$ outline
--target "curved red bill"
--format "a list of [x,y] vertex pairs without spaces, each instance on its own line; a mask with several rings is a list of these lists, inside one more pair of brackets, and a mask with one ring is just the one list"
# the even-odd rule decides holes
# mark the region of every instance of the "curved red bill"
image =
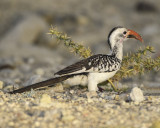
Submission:
[[142,38],[139,34],[132,30],[128,29],[127,36],[127,38],[134,38],[140,41],[141,42],[143,42],[143,39]]

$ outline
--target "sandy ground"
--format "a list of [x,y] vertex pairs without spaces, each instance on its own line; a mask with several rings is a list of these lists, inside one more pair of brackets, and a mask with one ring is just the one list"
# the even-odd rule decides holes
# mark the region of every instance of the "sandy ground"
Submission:
[[96,94],[92,94],[88,93],[86,89],[81,89],[77,88],[71,89],[67,89],[63,90],[63,87],[59,86],[55,88],[49,88],[48,90],[38,91],[33,91],[21,94],[11,95],[1,92],[0,97],[1,95],[0,105],[1,109],[0,110],[0,117],[1,127],[44,127],[56,127],[60,128],[64,127],[66,128],[77,127],[75,128],[83,127],[98,128],[96,127],[119,128],[126,128],[130,127],[137,128],[150,128],[148,127],[156,128],[160,127],[159,117],[160,113],[159,104],[160,106],[160,96],[145,96],[145,100],[139,103],[137,102],[126,102],[125,98],[129,94],[118,94],[114,92],[105,92]]

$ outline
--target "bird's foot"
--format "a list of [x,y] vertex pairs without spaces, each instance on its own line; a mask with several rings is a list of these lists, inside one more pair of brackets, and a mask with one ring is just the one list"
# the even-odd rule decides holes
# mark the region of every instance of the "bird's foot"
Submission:
[[109,80],[108,81],[111,85],[114,91],[116,92],[120,91],[116,88],[118,87],[114,87],[116,86],[111,82],[113,81]]

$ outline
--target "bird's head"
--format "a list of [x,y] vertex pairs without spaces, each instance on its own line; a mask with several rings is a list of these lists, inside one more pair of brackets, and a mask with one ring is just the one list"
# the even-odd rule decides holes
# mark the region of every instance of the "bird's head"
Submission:
[[113,28],[110,32],[108,36],[108,43],[110,47],[111,51],[115,45],[118,44],[118,45],[121,44],[129,38],[133,38],[139,40],[141,42],[143,42],[143,40],[139,34],[132,30],[128,29],[127,29],[123,27],[118,26],[118,27]]

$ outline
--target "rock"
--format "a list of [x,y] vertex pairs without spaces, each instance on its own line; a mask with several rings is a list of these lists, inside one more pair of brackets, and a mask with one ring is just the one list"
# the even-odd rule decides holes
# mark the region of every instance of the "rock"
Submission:
[[93,101],[93,99],[89,98],[87,99],[88,103],[94,102]]
[[46,31],[48,27],[46,26],[48,26],[44,20],[40,17],[36,15],[29,15],[25,17],[18,23],[17,24],[17,25],[13,27],[13,29],[3,38],[1,43],[8,43],[12,42],[13,44],[18,43],[33,43],[37,37],[41,32]]
[[116,100],[120,100],[120,99],[119,95],[115,95],[114,99]]
[[134,87],[131,91],[130,95],[130,99],[135,102],[138,103],[136,102],[140,102],[144,100],[144,98],[143,93],[141,89],[137,87]]
[[76,125],[80,124],[80,121],[78,120],[74,120],[72,123],[72,124],[78,126]]
[[[31,15],[24,16],[22,20],[20,21],[15,25],[13,25],[12,29],[6,33],[4,37],[2,39],[1,37],[0,49],[1,53],[6,56],[4,57],[10,56],[14,56],[12,55],[19,56],[27,57],[30,56],[41,56],[39,57],[44,58],[51,52],[47,49],[42,47],[36,47],[36,45],[31,45],[33,44],[39,39],[44,37],[48,31],[48,25],[42,17],[40,17],[37,15],[29,14]],[[39,35],[42,33],[43,33],[43,37]],[[51,37],[49,36],[48,36],[49,38]],[[43,41],[46,42],[48,41]],[[55,44],[57,44],[56,42]],[[8,49],[10,50],[7,50]],[[52,53],[53,55],[53,52]]]
[[70,90],[70,94],[74,94],[75,91],[74,90]]
[[40,100],[40,105],[43,106],[51,106],[49,105],[53,102],[51,102],[51,97],[47,94],[43,94],[41,99]]
[[66,115],[68,116],[65,116],[61,119],[64,121],[69,122],[67,121],[72,121],[76,118],[75,117],[71,115]]
[[127,101],[128,101],[128,94],[124,93],[123,93],[119,95],[120,100]]
[[109,95],[108,97],[108,95],[104,97],[104,99],[109,100],[114,100],[116,96],[114,93],[113,95]]

